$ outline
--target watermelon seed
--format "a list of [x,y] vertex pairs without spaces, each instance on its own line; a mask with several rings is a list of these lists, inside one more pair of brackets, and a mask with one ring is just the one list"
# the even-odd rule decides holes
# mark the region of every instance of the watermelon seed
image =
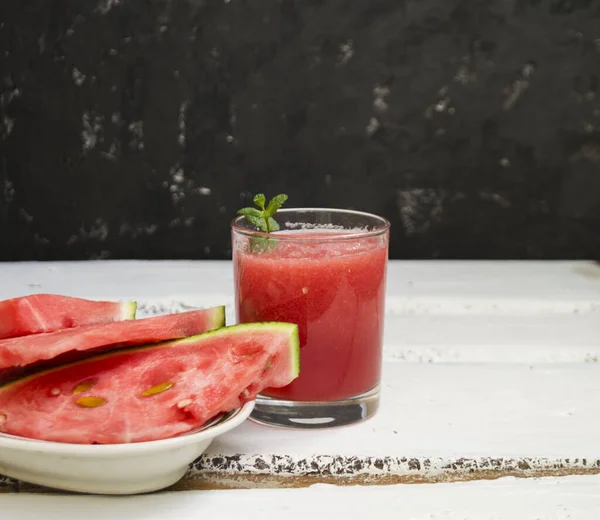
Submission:
[[181,409],[182,409],[186,407],[192,403],[192,399],[185,399],[181,401],[177,404],[177,407]]
[[6,421],[7,417],[5,414],[1,413],[0,414],[0,425],[1,425]]
[[53,388],[50,390],[50,394],[53,396],[57,396],[61,393],[59,388]]
[[141,395],[145,397],[155,395],[163,392],[173,387],[175,383],[169,382],[165,382],[158,384],[144,391]]
[[95,383],[95,381],[89,380],[91,381],[86,381],[77,385],[73,390],[72,394],[74,395],[85,392],[91,388]]
[[99,397],[90,396],[88,397],[83,397],[76,400],[76,404],[82,407],[89,408],[93,408],[101,406],[106,404],[106,400]]
[[249,397],[250,395],[250,391],[249,393],[248,389],[245,389],[243,390],[241,395],[245,398]]
[[271,368],[273,363],[271,358],[268,358],[265,365],[264,369],[265,371],[270,369]]

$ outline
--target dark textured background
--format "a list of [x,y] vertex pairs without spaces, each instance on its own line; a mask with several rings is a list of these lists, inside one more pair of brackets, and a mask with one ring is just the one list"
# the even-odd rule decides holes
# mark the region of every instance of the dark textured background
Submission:
[[584,0],[192,0],[3,0],[0,9],[0,260],[106,258],[226,258],[230,253],[228,224],[235,212],[255,191],[288,192],[291,206],[319,205],[357,208],[386,215],[392,222],[392,258],[600,258],[600,1]]

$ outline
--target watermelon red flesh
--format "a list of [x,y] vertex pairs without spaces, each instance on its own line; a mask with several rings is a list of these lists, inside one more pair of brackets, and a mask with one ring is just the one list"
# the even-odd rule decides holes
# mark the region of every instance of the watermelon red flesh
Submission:
[[47,360],[75,351],[88,353],[87,357],[97,349],[108,349],[162,342],[168,340],[183,338],[225,326],[225,306],[218,306],[213,308],[155,317],[114,323],[73,328],[54,332],[0,340],[0,379],[6,381],[6,377],[1,371],[13,367],[21,367]]
[[[93,358],[28,377],[0,388],[0,432],[36,439],[83,444],[110,444],[149,441],[167,438],[193,430],[220,413],[230,411],[255,398],[256,394],[266,387],[276,387],[288,385],[299,373],[299,346],[297,325],[285,323],[251,323],[223,328],[193,337],[164,344],[121,351]],[[106,401],[99,406],[86,408],[76,402],[82,398],[88,398],[83,403],[93,403],[93,398]],[[146,397],[142,394],[152,388],[162,390]]]
[[9,338],[47,332],[85,325],[108,323],[134,319],[136,312],[136,302],[122,302],[96,301],[50,294],[38,294],[0,301],[0,339]]

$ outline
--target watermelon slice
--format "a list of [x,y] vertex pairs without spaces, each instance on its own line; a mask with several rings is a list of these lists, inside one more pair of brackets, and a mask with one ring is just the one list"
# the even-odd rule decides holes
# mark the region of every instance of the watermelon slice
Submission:
[[95,301],[71,297],[49,294],[37,294],[0,301],[0,339],[9,338],[52,331],[85,325],[107,323],[134,319],[136,314],[136,302],[123,302]]
[[152,346],[118,351],[39,373],[0,387],[0,432],[34,439],[82,444],[108,444],[150,441],[167,438],[196,429],[221,412],[230,411],[253,399],[263,388],[285,386],[299,375],[299,345],[297,325],[286,323],[250,323],[226,327],[192,337]]
[[[157,343],[168,340],[183,338],[225,326],[225,306],[211,308],[136,320],[74,328],[53,332],[0,340],[0,384],[30,371],[66,363],[116,348]],[[28,371],[16,370],[20,367],[31,367]],[[42,365],[47,360],[51,360],[50,365]]]

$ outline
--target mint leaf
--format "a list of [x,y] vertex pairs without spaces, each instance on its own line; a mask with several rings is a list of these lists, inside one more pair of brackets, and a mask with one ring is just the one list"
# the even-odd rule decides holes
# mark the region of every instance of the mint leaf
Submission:
[[264,232],[268,232],[267,225],[263,217],[256,217],[252,215],[253,216],[246,216],[247,219],[256,227],[261,231]]
[[266,211],[269,217],[272,217],[281,207],[285,203],[288,198],[287,194],[279,194],[272,198],[267,207]]
[[266,232],[266,225],[265,221],[262,214],[264,213],[255,208],[247,207],[241,209],[236,212],[240,215],[243,215],[250,223],[260,229],[261,231]]
[[253,199],[253,202],[258,206],[259,206],[264,212],[265,208],[266,199],[264,194],[256,194]]
[[[277,195],[270,200],[268,205],[265,209],[266,197],[261,193],[254,196],[253,201],[260,209],[248,207],[240,209],[237,213],[244,216],[247,221],[263,232],[269,233],[280,229],[279,225],[273,217],[289,197],[285,194],[281,194]],[[273,244],[269,244],[269,248],[273,247]]]
[[269,216],[267,219],[270,231],[279,231],[280,229],[280,227],[276,220]]
[[240,209],[237,213],[238,215],[251,216],[262,218],[262,212],[255,208],[249,207],[248,207]]

